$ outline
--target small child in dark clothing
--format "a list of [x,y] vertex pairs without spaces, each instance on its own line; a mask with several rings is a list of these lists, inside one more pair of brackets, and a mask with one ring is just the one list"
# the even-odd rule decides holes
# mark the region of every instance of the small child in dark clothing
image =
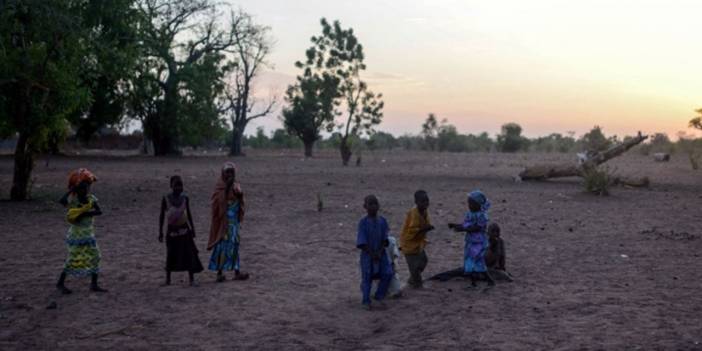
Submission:
[[184,188],[182,177],[175,175],[170,178],[171,192],[162,198],[161,209],[159,220],[159,242],[164,242],[164,222],[166,222],[166,233],[165,238],[167,250],[166,265],[166,280],[165,285],[171,285],[171,272],[188,271],[189,275],[189,283],[192,287],[197,285],[194,278],[194,274],[203,271],[203,267],[199,258],[197,249],[194,240],[195,234],[195,230],[189,204],[189,197],[183,193]]
[[497,223],[491,223],[488,227],[487,231],[489,240],[489,247],[485,257],[487,267],[491,276],[497,280],[510,281],[508,282],[514,281],[512,277],[506,270],[506,251],[505,244],[501,236],[501,229]]
[[497,223],[491,223],[488,227],[487,231],[489,240],[489,249],[487,253],[485,258],[488,268],[493,269],[499,270],[506,271],[505,262],[505,248],[504,243],[500,236],[501,229]]
[[380,301],[384,299],[389,287],[391,280],[394,275],[391,262],[387,254],[385,249],[389,244],[388,237],[389,227],[385,218],[378,215],[379,205],[378,199],[373,195],[368,195],[364,200],[364,207],[367,211],[367,215],[359,221],[358,228],[356,246],[361,250],[360,255],[360,266],[362,278],[361,285],[361,289],[363,296],[362,303],[365,309],[371,309],[371,302],[370,297],[372,285],[372,281],[376,279],[380,280],[375,296],[375,300]]

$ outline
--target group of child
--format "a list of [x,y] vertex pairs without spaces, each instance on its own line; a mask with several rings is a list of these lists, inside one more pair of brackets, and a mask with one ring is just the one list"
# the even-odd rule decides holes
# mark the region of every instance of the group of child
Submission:
[[[90,191],[91,185],[98,180],[96,176],[87,169],[82,168],[70,173],[68,183],[68,191],[59,201],[68,209],[66,217],[69,227],[66,239],[68,254],[56,287],[63,295],[73,292],[65,286],[66,276],[91,276],[91,292],[108,292],[98,285],[98,274],[100,270],[100,252],[95,238],[93,221],[94,217],[102,214],[97,199]],[[217,283],[227,280],[223,271],[234,271],[234,280],[247,280],[249,275],[241,271],[239,257],[240,225],[244,216],[244,196],[240,185],[236,180],[236,165],[230,162],[225,162],[211,198],[211,226],[207,249],[212,251],[208,268],[217,272]],[[204,271],[195,242],[195,230],[188,196],[184,192],[183,179],[177,175],[170,178],[171,192],[162,198],[159,220],[159,233],[158,240],[166,243],[166,285],[171,285],[171,272],[188,271],[190,286],[197,285],[193,274]],[[166,225],[164,235],[164,221]]]
[[[400,285],[395,266],[400,251],[404,254],[410,275],[407,285],[413,288],[421,288],[423,284],[422,274],[429,262],[426,252],[427,234],[435,228],[431,223],[428,211],[429,197],[426,191],[420,190],[414,193],[415,206],[407,213],[400,235],[399,250],[395,238],[391,236],[387,220],[378,214],[380,206],[377,196],[369,195],[364,198],[364,207],[367,214],[358,224],[356,247],[361,250],[360,256],[362,303],[365,308],[370,309],[373,280],[379,280],[374,299],[382,302],[389,290],[392,296],[400,295]],[[90,191],[91,186],[98,178],[88,170],[82,168],[71,173],[68,182],[68,191],[59,201],[68,208],[66,219],[70,226],[66,239],[68,256],[57,284],[58,290],[64,294],[72,293],[65,285],[66,275],[91,276],[91,292],[107,292],[98,285],[98,274],[100,270],[100,252],[95,238],[93,220],[102,213],[97,199]],[[208,268],[217,272],[216,282],[225,281],[224,271],[235,271],[234,280],[246,280],[250,276],[240,270],[239,249],[241,223],[245,215],[244,196],[240,185],[236,180],[236,165],[227,161],[223,166],[211,198],[211,223],[207,249],[212,251]],[[159,220],[159,242],[166,242],[166,285],[171,285],[171,272],[188,271],[190,285],[197,285],[193,275],[204,270],[198,255],[198,250],[194,241],[195,231],[189,198],[184,192],[184,185],[181,177],[176,175],[170,178],[171,192],[162,198]],[[460,274],[469,276],[473,287],[477,286],[477,280],[484,280],[492,287],[495,283],[488,271],[488,266],[504,270],[504,248],[499,235],[499,228],[494,223],[488,228],[490,202],[481,191],[472,191],[467,198],[468,210],[462,223],[449,223],[448,227],[458,233],[465,233],[464,263]]]
[[[475,190],[467,195],[468,210],[462,223],[449,223],[447,227],[458,233],[465,233],[464,262],[460,274],[471,278],[471,287],[477,287],[477,280],[485,280],[489,287],[495,286],[495,282],[488,271],[488,266],[504,271],[504,244],[500,238],[499,227],[494,223],[488,227],[490,203],[483,192]],[[389,234],[389,227],[385,218],[378,215],[380,205],[376,196],[368,195],[364,200],[364,205],[367,215],[360,220],[358,227],[356,246],[361,250],[360,255],[362,305],[366,310],[371,308],[371,289],[373,280],[379,280],[374,299],[379,302],[384,299],[393,280],[397,280],[394,263],[396,256],[386,252],[386,247],[390,247],[394,240]],[[404,254],[410,276],[407,283],[409,287],[420,289],[423,285],[422,274],[429,262],[425,249],[427,242],[427,234],[436,228],[431,224],[428,211],[429,197],[426,191],[418,190],[414,195],[415,206],[408,211],[400,235],[400,250]]]

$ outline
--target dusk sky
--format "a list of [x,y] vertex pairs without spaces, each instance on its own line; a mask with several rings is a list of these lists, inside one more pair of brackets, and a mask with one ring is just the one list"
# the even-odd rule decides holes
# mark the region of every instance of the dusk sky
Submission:
[[[241,0],[232,3],[255,16],[258,23],[270,26],[276,42],[270,60],[274,67],[258,83],[259,94],[273,88],[280,96],[298,72],[293,63],[303,58],[311,36],[320,33],[319,19],[340,20],[343,27],[352,27],[364,47],[368,69],[364,75],[373,91],[382,92],[385,98],[385,119],[378,129],[396,134],[416,133],[429,112],[446,119],[463,133],[498,132],[502,124],[513,121],[521,124],[526,135],[534,136],[573,131],[579,136],[595,125],[602,125],[607,134],[634,134],[637,130],[669,133],[673,138],[678,131],[693,132],[686,126],[697,108],[702,108],[702,1],[570,1],[366,0],[349,1],[309,0]],[[281,126],[278,114],[252,126],[250,132],[258,125],[264,125],[268,131]]]

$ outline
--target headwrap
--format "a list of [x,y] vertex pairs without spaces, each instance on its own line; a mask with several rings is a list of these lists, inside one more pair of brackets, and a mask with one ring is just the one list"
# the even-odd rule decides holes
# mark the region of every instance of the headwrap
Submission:
[[468,198],[471,199],[477,203],[481,206],[481,211],[486,211],[489,209],[491,205],[484,193],[479,190],[474,190],[476,191],[473,191],[468,194]]
[[238,222],[242,222],[244,214],[244,197],[239,183],[235,181],[227,194],[227,186],[222,174],[227,170],[232,169],[236,171],[236,165],[231,162],[225,162],[222,167],[222,171],[211,197],[211,209],[212,207],[210,234],[207,247],[208,250],[212,249],[217,243],[223,239],[228,225],[228,220],[226,214],[229,200],[239,200]]
[[95,175],[85,168],[81,168],[74,171],[69,175],[68,184],[68,188],[69,190],[77,186],[82,182],[86,182],[91,185],[93,182],[97,181],[97,177]]

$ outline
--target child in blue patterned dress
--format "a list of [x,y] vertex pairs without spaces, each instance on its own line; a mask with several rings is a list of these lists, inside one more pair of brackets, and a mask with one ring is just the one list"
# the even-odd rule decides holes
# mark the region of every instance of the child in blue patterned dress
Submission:
[[447,226],[457,232],[465,233],[464,256],[464,274],[470,276],[473,288],[477,286],[477,280],[482,278],[487,281],[489,286],[494,286],[494,281],[487,271],[487,267],[485,261],[485,255],[489,246],[489,242],[486,233],[489,219],[487,211],[490,207],[490,203],[485,195],[481,191],[477,190],[468,194],[468,205],[469,209],[462,224],[455,223],[451,223]]

